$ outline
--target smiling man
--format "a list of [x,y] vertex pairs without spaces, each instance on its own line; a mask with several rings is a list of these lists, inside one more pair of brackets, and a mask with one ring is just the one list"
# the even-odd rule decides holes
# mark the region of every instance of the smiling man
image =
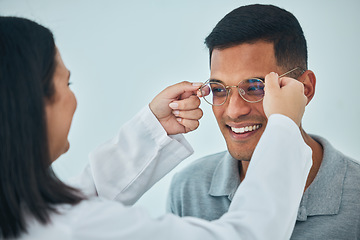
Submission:
[[[224,99],[221,105],[213,105],[213,111],[219,126],[227,144],[228,151],[234,159],[241,160],[240,178],[243,179],[253,152],[266,126],[267,120],[262,104],[263,93],[259,95],[259,99],[250,100],[253,95],[248,90],[250,86],[245,85],[244,81],[260,79],[259,83],[263,83],[264,76],[270,72],[275,72],[282,74],[289,70],[285,66],[278,66],[274,51],[274,44],[265,40],[258,40],[253,43],[244,43],[234,46],[226,48],[213,48],[211,56],[211,63],[210,89],[214,90],[214,86],[211,82],[215,80],[225,86],[234,86],[231,91],[227,90],[228,97]],[[304,84],[306,91],[306,95],[310,101],[314,93],[315,81],[314,74],[309,70],[302,74],[301,80]],[[321,157],[322,152],[318,143],[314,141],[307,141],[315,153]],[[302,69],[298,67],[289,71],[301,73]],[[319,164],[314,164],[318,167],[312,167],[316,175]],[[293,65],[295,66],[304,64],[294,61]],[[217,96],[213,94],[212,96],[213,100]],[[263,88],[259,88],[259,91],[263,92]],[[316,160],[320,164],[321,158]],[[302,66],[304,70],[307,66]],[[241,88],[241,86],[246,86],[246,88]],[[240,93],[242,89],[245,93]]]
[[[269,5],[251,5],[238,8],[226,15],[215,27],[205,41],[210,53],[210,79],[200,88],[206,102],[212,105],[214,114],[227,145],[228,151],[207,156],[196,161],[174,176],[171,186],[168,204],[168,210],[180,216],[193,216],[211,220],[218,219],[227,211],[235,191],[246,175],[247,169],[256,145],[264,131],[267,121],[263,108],[264,76],[271,72],[275,72],[284,77],[292,77],[303,83],[305,94],[309,103],[315,94],[316,76],[307,66],[307,45],[301,26],[294,16],[283,9]],[[300,125],[301,132],[306,144],[312,148],[313,165],[310,171],[300,206],[292,239],[360,239],[360,167],[358,163],[334,149],[327,140],[321,137],[307,134]]]

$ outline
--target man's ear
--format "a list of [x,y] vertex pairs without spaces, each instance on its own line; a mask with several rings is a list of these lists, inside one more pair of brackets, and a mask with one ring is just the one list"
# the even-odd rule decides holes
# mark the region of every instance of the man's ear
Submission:
[[316,79],[315,75],[311,70],[307,70],[300,76],[298,80],[302,82],[304,85],[304,93],[308,100],[307,105],[311,101],[315,93]]

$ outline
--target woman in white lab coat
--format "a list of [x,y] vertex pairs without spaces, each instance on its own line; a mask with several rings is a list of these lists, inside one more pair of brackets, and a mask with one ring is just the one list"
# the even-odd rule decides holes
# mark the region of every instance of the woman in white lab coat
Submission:
[[[39,239],[226,239],[289,239],[294,224],[297,210],[311,163],[311,151],[302,140],[298,127],[304,110],[306,99],[303,95],[302,85],[291,79],[284,78],[280,87],[277,74],[268,74],[267,79],[267,90],[264,102],[265,112],[269,118],[268,125],[255,151],[246,178],[235,195],[228,213],[218,220],[211,222],[194,218],[180,218],[170,214],[157,219],[152,219],[141,209],[130,207],[145,191],[193,151],[182,135],[175,135],[197,129],[202,114],[196,92],[199,86],[187,82],[179,83],[164,90],[146,107],[119,131],[116,137],[93,152],[89,164],[80,176],[67,185],[59,180],[52,171],[51,163],[70,148],[67,138],[76,105],[76,99],[69,87],[69,74],[54,43],[53,36],[49,30],[29,20],[9,17],[0,17],[0,211],[0,238]],[[290,103],[291,109],[280,105],[284,98]],[[276,131],[277,139],[270,138]],[[174,115],[173,109],[179,113]]]

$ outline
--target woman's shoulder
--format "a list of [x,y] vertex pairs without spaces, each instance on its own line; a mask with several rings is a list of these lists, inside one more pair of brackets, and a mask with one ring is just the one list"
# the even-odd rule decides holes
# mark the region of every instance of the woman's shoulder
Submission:
[[[82,201],[76,205],[63,204],[56,207],[57,213],[52,213],[50,216],[50,223],[44,225],[33,219],[28,220],[28,234],[24,235],[19,239],[35,239],[39,240],[46,239],[58,240],[75,239],[88,239],[87,237],[93,237],[100,234],[104,234],[103,230],[116,222],[119,226],[128,219],[129,211],[133,211],[136,210],[125,206],[121,203],[96,197]],[[98,239],[102,239],[100,235]]]

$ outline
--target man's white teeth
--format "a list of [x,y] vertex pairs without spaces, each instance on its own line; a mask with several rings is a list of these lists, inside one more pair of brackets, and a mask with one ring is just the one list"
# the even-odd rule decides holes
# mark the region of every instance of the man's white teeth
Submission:
[[231,127],[231,130],[236,133],[241,133],[250,132],[256,130],[260,128],[260,125],[252,125],[254,126],[249,126],[238,128]]

